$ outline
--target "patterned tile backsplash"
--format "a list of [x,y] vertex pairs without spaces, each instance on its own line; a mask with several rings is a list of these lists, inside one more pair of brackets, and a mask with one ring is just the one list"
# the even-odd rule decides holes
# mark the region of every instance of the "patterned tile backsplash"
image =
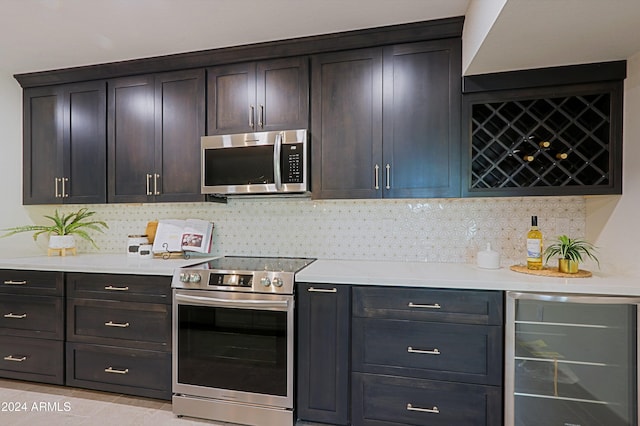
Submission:
[[[573,237],[584,237],[586,214],[585,198],[581,197],[528,197],[519,198],[421,199],[391,200],[315,200],[296,198],[231,198],[227,204],[209,203],[181,203],[129,205],[117,204],[93,205],[97,218],[106,221],[111,229],[106,234],[93,234],[101,252],[125,252],[127,235],[144,233],[148,220],[171,218],[181,219],[196,218],[214,221],[213,254],[268,256],[294,256],[330,259],[360,259],[466,263],[475,263],[477,251],[485,249],[487,242],[501,254],[501,262],[504,266],[524,261],[524,240],[532,215],[538,215],[540,228],[547,239],[563,233]],[[78,249],[84,253],[97,250],[81,240]],[[79,206],[59,206],[60,211],[74,210]]]

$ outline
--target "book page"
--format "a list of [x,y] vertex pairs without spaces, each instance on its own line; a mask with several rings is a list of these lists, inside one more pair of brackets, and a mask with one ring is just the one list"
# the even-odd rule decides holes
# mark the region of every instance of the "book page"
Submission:
[[163,219],[158,222],[156,233],[152,249],[153,253],[174,252],[178,252],[182,251],[181,238],[184,231],[185,220]]
[[186,219],[184,229],[181,238],[181,242],[182,250],[196,251],[199,252],[208,253],[210,250],[213,227],[212,223],[204,220],[194,219]]

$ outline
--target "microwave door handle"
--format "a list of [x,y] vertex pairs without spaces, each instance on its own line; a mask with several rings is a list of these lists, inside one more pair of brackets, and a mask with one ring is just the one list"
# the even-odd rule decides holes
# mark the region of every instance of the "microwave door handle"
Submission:
[[254,309],[268,309],[286,311],[289,304],[287,300],[268,300],[224,299],[202,296],[195,296],[179,294],[175,294],[175,300],[181,302],[185,302],[200,305],[216,307],[241,308]]
[[281,131],[275,135],[274,152],[273,162],[274,170],[274,181],[276,189],[278,192],[282,190],[281,162],[282,136],[283,138]]

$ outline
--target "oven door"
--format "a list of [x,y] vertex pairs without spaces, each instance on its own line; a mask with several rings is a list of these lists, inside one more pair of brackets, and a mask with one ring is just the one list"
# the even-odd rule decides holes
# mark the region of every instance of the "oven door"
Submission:
[[173,393],[292,409],[293,405],[293,355],[294,303],[292,295],[279,295],[174,289],[173,306]]

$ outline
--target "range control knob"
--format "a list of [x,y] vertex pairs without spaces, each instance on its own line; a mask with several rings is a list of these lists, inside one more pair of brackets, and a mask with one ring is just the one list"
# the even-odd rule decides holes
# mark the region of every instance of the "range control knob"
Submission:
[[189,273],[185,272],[181,272],[179,276],[179,280],[184,283],[189,282]]
[[262,279],[261,277],[260,283],[265,287],[269,287],[271,284],[271,282],[268,277],[263,277]]
[[201,275],[198,273],[190,273],[189,276],[189,282],[194,283],[199,283],[201,280]]
[[274,277],[272,281],[274,286],[277,287],[282,287],[283,285],[283,280],[281,278],[275,277]]

